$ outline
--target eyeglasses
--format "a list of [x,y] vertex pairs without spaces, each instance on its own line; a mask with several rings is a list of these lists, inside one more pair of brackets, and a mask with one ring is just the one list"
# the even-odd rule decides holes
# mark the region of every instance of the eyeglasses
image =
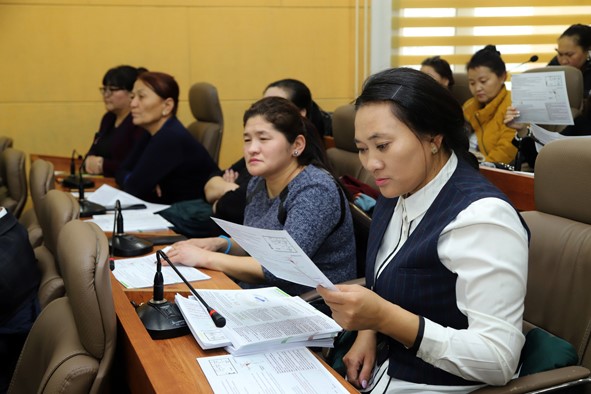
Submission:
[[115,92],[126,89],[114,86],[102,86],[104,87],[99,87],[99,90],[102,95],[110,95]]

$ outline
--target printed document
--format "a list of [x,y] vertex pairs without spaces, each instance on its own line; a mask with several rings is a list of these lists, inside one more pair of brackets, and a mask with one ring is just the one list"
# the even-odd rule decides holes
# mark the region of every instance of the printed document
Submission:
[[547,144],[557,140],[573,138],[591,138],[591,136],[565,136],[557,132],[552,132],[545,129],[535,124],[531,124],[530,129],[532,133],[534,139],[537,152],[540,152],[543,146],[547,145]]
[[[115,260],[115,268],[112,273],[120,283],[127,288],[139,288],[152,287],[154,283],[154,278],[156,271],[156,253],[145,256],[125,259]],[[193,267],[178,265],[176,266],[181,273],[189,282],[209,279],[212,278]],[[172,268],[163,264],[162,270],[164,285],[184,282]],[[165,253],[167,248],[164,249]]]
[[205,375],[213,391],[217,394],[253,394],[257,393],[298,394],[332,394],[349,392],[337,381],[312,353],[305,348],[297,348],[290,350],[277,351],[261,354],[237,357],[230,355],[197,358],[198,363]]
[[[292,297],[276,287],[268,287],[257,289],[220,290],[198,290],[200,296],[226,319],[226,325],[219,330],[232,343],[224,349],[235,355],[259,353],[266,351],[304,346],[333,347],[333,338],[343,329],[333,320],[298,297]],[[211,334],[211,330],[215,328],[212,322],[201,319],[196,311],[186,310],[187,305],[192,310],[194,304],[180,300],[177,304],[187,323],[199,343],[203,342],[208,348],[213,347],[220,338],[220,333]],[[196,334],[203,331],[210,331],[211,341],[207,336]]]
[[87,199],[92,202],[108,207],[114,207],[117,200],[119,200],[122,206],[129,205],[142,204],[146,205],[146,209],[142,210],[143,214],[152,213],[168,208],[169,205],[150,203],[142,200],[130,194],[106,184],[102,184],[95,192],[89,193]]
[[285,280],[315,288],[320,285],[328,289],[338,291],[334,285],[302,250],[287,231],[262,229],[241,225],[211,217],[215,222],[227,233],[251,256],[274,275]]
[[[161,216],[145,210],[125,210],[121,212],[124,222],[124,232],[145,232],[161,230],[167,230],[174,225]],[[109,214],[95,215],[88,221],[90,221],[98,225],[104,232],[112,232],[113,230],[115,218],[114,212]]]
[[231,341],[225,336],[221,328],[216,327],[211,317],[202,303],[193,296],[187,298],[177,293],[175,297],[175,302],[182,314],[193,335],[202,349],[206,350],[210,349],[223,347],[231,345]]
[[551,72],[538,72],[517,74],[512,76],[511,81],[511,91],[512,105],[520,111],[520,117],[516,120],[520,123],[533,123],[549,125],[574,125],[566,87],[566,83],[564,70]]

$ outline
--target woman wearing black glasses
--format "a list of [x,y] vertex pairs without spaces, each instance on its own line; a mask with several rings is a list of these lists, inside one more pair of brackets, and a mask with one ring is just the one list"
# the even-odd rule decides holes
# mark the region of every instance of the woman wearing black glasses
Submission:
[[126,65],[121,65],[108,70],[103,79],[103,85],[99,89],[104,101],[107,112],[102,118],[99,130],[95,135],[93,143],[86,156],[85,163],[85,171],[91,174],[101,174],[113,178],[119,166],[124,160],[140,136],[145,133],[144,129],[133,124],[130,113],[131,93],[135,81],[139,73],[146,71],[146,68],[137,68]]

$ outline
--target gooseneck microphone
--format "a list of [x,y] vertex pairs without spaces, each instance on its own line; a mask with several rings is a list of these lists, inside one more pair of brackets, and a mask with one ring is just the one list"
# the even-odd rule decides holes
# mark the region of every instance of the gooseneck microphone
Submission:
[[528,60],[522,63],[521,63],[510,70],[509,72],[512,72],[524,65],[528,63],[534,63],[538,61],[539,59],[540,58],[536,55],[532,55]]
[[166,261],[189,288],[194,296],[199,300],[206,309],[208,313],[212,319],[215,325],[219,328],[224,327],[226,323],[226,319],[214,309],[208,305],[205,301],[197,292],[192,286],[180,272],[176,266],[171,262],[166,254],[161,250],[157,250],[157,260],[160,265],[160,257],[164,258]]
[[80,209],[80,217],[84,218],[86,217],[90,217],[94,215],[106,214],[106,208],[99,204],[86,200],[84,194],[84,189],[82,176],[82,172],[80,170],[79,177],[78,190],[79,196],[78,200]]
[[136,310],[140,319],[153,339],[165,339],[172,338],[188,334],[189,330],[186,322],[176,304],[168,302],[164,297],[164,289],[161,259],[157,253],[156,272],[154,279],[153,298],[149,301],[139,306]]
[[111,238],[111,244],[113,255],[121,257],[133,257],[146,254],[152,251],[153,245],[151,241],[128,234],[125,234],[123,220],[122,208],[119,200],[117,200],[115,205],[114,218],[114,224],[116,224],[116,228]]
[[83,179],[82,174],[84,166],[85,160],[83,160],[79,169],[79,177],[75,172],[76,165],[75,164],[76,159],[81,160],[83,157],[76,152],[75,148],[72,152],[70,164],[70,175],[63,179],[62,183],[65,187],[74,188],[79,188],[82,183],[83,188],[91,188],[95,185],[93,181],[88,179]]

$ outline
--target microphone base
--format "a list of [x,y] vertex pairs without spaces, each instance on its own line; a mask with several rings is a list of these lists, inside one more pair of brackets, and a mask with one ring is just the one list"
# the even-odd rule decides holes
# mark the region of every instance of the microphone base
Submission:
[[[80,187],[80,176],[76,175],[71,175],[65,178],[64,178],[62,182],[63,186],[71,188],[76,188],[76,189]],[[93,188],[95,185],[94,181],[86,179],[82,179],[82,184],[83,188]]]
[[82,199],[84,200],[79,200],[80,212],[80,217],[83,218],[90,217],[94,215],[106,214],[106,209],[104,206]]
[[139,306],[136,310],[140,319],[146,328],[152,339],[166,339],[173,338],[189,334],[189,329],[177,305],[164,300],[163,302],[155,302],[151,299],[149,302]]
[[125,234],[118,235],[113,235],[110,241],[110,246],[112,247],[112,251],[115,256],[122,257],[134,257],[146,254],[151,252],[153,248],[153,243],[148,240],[131,235]]

